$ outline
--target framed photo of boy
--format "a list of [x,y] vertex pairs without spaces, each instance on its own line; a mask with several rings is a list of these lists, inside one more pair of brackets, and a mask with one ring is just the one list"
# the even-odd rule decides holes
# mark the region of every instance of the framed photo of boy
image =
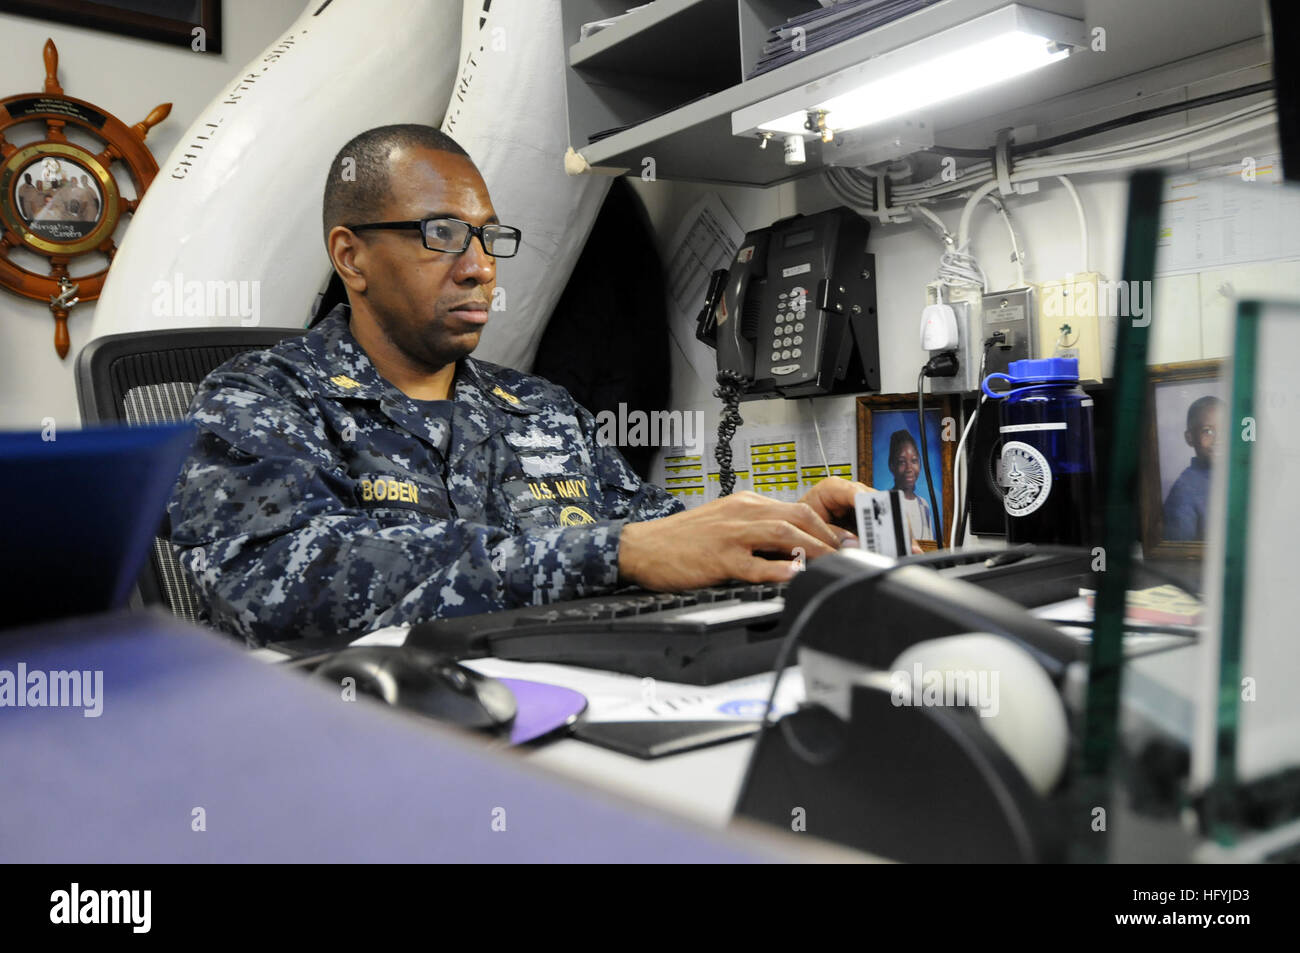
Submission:
[[1140,489],[1143,552],[1148,558],[1154,556],[1203,557],[1212,469],[1225,444],[1223,429],[1228,425],[1220,359],[1151,366],[1149,370],[1147,439],[1142,450]]
[[943,512],[934,514],[921,448],[922,442],[918,426],[917,395],[860,396],[856,401],[858,461],[858,479],[879,490],[901,490],[904,502],[904,516],[911,528],[913,537],[927,549],[946,545],[953,504],[953,463],[956,443],[961,434],[957,400],[950,396],[927,396],[925,403],[925,444],[937,502]]

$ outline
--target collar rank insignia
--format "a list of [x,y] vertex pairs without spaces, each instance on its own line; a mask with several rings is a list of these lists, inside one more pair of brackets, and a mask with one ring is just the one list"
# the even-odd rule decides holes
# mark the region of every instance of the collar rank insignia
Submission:
[[358,382],[347,376],[341,374],[330,378],[330,382],[340,387],[347,389],[354,389],[361,386]]
[[495,395],[500,397],[513,405],[519,404],[519,398],[506,392],[498,385],[494,387],[492,393]]

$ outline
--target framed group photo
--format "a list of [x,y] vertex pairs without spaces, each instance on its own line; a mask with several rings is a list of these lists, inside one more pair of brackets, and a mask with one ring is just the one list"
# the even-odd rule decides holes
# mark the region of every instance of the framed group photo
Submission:
[[893,395],[879,397],[865,396],[857,398],[858,460],[858,479],[881,491],[900,490],[903,496],[905,516],[913,536],[925,549],[940,548],[946,544],[953,501],[953,463],[960,422],[956,398],[944,396],[927,396],[925,403],[925,445],[935,496],[942,513],[934,514],[922,453],[916,395]]
[[1143,553],[1148,556],[1202,557],[1206,535],[1211,478],[1216,462],[1226,447],[1224,435],[1228,422],[1221,360],[1208,360],[1151,366],[1148,375],[1148,414],[1147,439],[1141,455],[1140,485]]

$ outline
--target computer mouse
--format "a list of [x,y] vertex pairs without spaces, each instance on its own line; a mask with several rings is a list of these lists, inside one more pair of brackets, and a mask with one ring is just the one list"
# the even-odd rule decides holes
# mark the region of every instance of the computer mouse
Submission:
[[342,650],[321,663],[314,671],[315,675],[340,685],[346,677],[354,678],[356,691],[433,718],[467,728],[498,734],[508,733],[517,712],[516,698],[507,686],[444,657],[412,648],[387,646],[359,646]]

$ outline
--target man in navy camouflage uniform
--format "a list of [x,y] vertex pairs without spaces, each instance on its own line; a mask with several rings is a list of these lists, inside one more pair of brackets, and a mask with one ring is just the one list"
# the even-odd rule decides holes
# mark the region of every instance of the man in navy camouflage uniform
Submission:
[[470,358],[489,315],[497,259],[512,252],[512,230],[499,224],[478,169],[454,141],[429,126],[389,126],[362,133],[342,148],[331,167],[324,203],[325,244],[350,298],[310,332],[268,350],[243,353],[208,375],[190,407],[200,433],[169,506],[172,542],[212,622],[254,644],[290,638],[364,632],[379,627],[596,595],[627,584],[668,591],[734,580],[775,581],[791,577],[796,547],[813,559],[852,537],[830,521],[848,513],[859,484],[825,479],[800,504],[774,502],[746,492],[686,512],[663,489],[640,481],[615,449],[597,444],[594,418],[563,389],[542,379]]

